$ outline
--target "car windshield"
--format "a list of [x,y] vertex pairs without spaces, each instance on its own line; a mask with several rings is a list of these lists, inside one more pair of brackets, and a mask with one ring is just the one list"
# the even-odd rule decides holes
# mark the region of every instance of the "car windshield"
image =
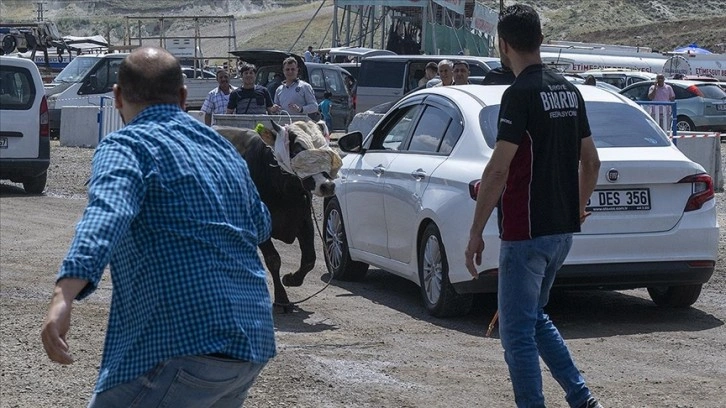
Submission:
[[705,98],[716,99],[726,99],[726,93],[716,84],[700,84],[696,85],[703,94]]
[[[620,103],[586,102],[586,106],[591,130],[597,148],[618,147],[635,147],[666,146],[670,144],[666,134],[659,128],[655,121],[651,120],[642,110],[632,106]],[[487,106],[480,112],[479,121],[487,144],[493,148],[496,141],[499,105]]]
[[79,57],[75,58],[59,73],[55,79],[55,82],[72,83],[82,81],[88,73],[102,57]]

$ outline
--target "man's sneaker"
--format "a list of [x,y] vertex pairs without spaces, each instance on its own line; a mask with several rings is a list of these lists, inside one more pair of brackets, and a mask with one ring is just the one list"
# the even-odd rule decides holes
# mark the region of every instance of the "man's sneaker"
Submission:
[[603,408],[603,407],[594,397],[590,397],[584,404],[579,407],[580,408]]

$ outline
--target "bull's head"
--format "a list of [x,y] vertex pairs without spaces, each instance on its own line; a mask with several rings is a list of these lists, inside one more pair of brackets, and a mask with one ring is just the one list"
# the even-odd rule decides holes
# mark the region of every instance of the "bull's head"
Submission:
[[285,171],[297,175],[302,181],[306,189],[321,197],[326,197],[334,195],[335,185],[332,180],[337,177],[337,173],[342,165],[342,160],[336,151],[329,146],[320,125],[306,121],[299,121],[283,127],[274,122],[272,124],[274,131],[266,128],[260,132],[262,138],[268,145],[272,146],[278,163]]

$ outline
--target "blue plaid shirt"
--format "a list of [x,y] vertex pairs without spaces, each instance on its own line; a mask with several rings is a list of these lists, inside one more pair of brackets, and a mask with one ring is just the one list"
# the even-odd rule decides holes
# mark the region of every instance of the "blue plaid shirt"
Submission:
[[90,282],[76,298],[81,300],[96,289],[106,265],[110,263],[113,292],[104,350],[95,391],[100,392],[138,377],[164,360],[177,356],[222,353],[247,361],[265,363],[276,354],[271,303],[266,282],[266,273],[257,253],[257,244],[267,239],[271,232],[270,216],[251,179],[245,162],[227,140],[174,105],[154,105],[143,110],[127,126],[103,139],[94,154],[87,206],[57,278],[81,278]]

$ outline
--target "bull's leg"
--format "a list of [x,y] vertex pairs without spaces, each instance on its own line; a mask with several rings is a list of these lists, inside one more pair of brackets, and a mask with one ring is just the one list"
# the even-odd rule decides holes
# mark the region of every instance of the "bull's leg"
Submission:
[[282,307],[284,313],[292,312],[293,306],[289,301],[285,288],[282,283],[280,277],[281,259],[279,254],[272,242],[272,238],[259,245],[259,247],[263,255],[264,261],[267,268],[271,274],[273,280],[274,292],[274,305],[277,306]]
[[308,272],[312,270],[315,264],[316,259],[315,242],[315,231],[312,218],[308,216],[297,236],[297,240],[301,251],[301,262],[298,270],[291,274],[286,274],[282,279],[283,285],[292,287],[301,286]]

